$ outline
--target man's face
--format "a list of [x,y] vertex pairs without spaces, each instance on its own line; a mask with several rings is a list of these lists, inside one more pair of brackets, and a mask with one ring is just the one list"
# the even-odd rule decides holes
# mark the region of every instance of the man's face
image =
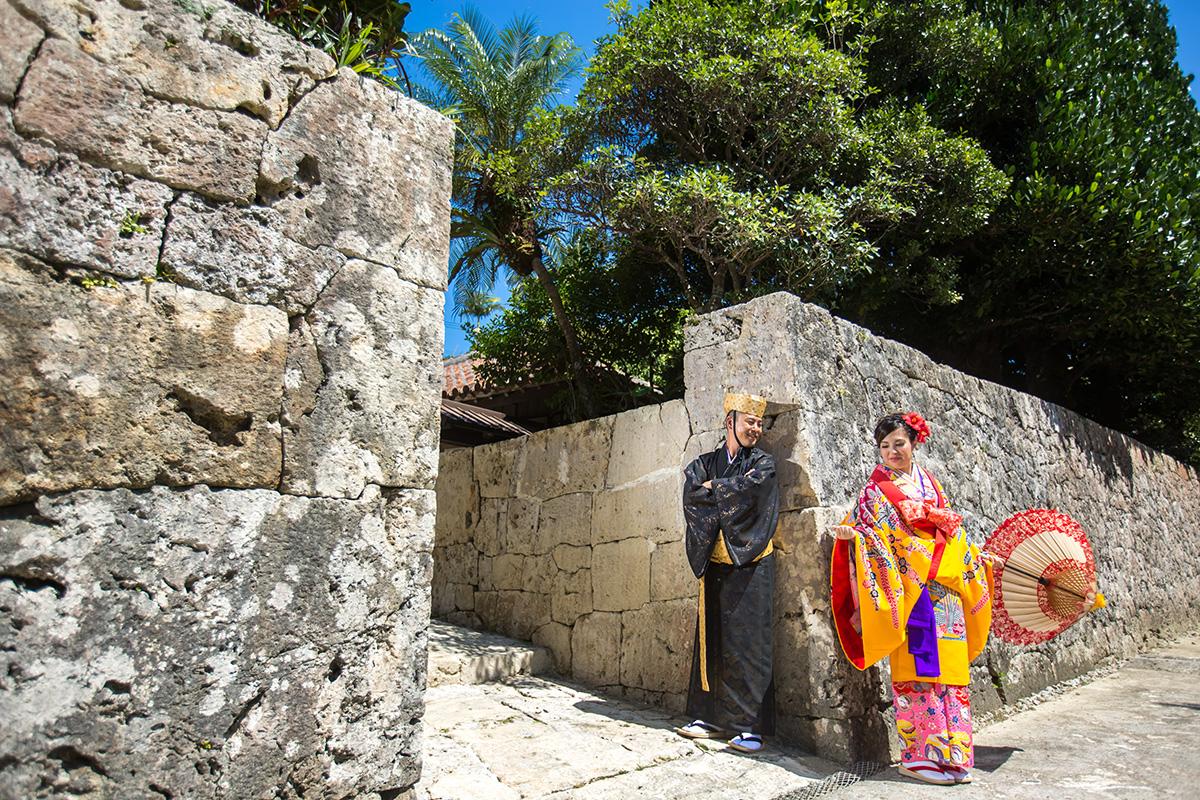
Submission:
[[[737,443],[746,446],[754,446],[762,434],[762,418],[757,416],[739,412],[735,414],[730,414],[726,421],[727,430],[734,431],[736,426]],[[732,420],[736,417],[736,423]]]

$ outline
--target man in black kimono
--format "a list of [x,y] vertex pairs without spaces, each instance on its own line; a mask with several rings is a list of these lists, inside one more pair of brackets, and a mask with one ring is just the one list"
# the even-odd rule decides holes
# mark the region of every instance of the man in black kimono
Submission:
[[772,538],[778,523],[778,487],[774,458],[754,446],[761,435],[766,400],[753,395],[728,393],[725,400],[726,441],[716,450],[698,457],[686,468],[683,506],[687,526],[686,549],[690,565],[701,582],[700,606],[687,712],[695,721],[677,731],[688,738],[732,738],[729,746],[744,752],[758,752],[763,746],[761,736],[773,734],[772,621],[774,574]]

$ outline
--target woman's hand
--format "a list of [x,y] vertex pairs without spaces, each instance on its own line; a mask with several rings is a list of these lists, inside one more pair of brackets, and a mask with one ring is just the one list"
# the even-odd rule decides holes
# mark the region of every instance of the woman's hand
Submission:
[[980,551],[980,560],[986,563],[990,563],[994,567],[1002,566],[1006,560],[997,554],[985,551]]
[[711,490],[712,488],[712,481],[710,480],[700,484],[705,488]]
[[857,535],[855,530],[853,527],[844,525],[834,526],[832,532],[835,538],[841,540],[853,540]]

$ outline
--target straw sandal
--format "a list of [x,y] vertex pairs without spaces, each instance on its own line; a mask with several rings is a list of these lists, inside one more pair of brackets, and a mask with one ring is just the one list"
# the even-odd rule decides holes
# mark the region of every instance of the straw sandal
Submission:
[[687,725],[675,729],[678,734],[687,738],[696,739],[727,739],[733,736],[733,732],[722,729],[698,719]]
[[757,735],[750,733],[738,733],[729,743],[729,747],[740,752],[753,754],[759,752],[764,748],[764,744],[761,738]]
[[942,769],[947,775],[953,779],[955,784],[967,784],[972,783],[973,779],[969,771],[965,768],[953,766],[943,766]]
[[897,770],[903,775],[927,783],[937,785],[952,785],[956,782],[953,777],[944,772],[940,767],[929,761],[920,761],[905,765],[900,765]]

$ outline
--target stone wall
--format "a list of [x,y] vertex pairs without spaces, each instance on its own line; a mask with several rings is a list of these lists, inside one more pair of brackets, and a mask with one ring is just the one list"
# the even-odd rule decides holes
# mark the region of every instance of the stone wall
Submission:
[[434,575],[433,615],[459,624],[491,630],[549,647],[559,672],[623,695],[681,710],[678,675],[690,665],[696,582],[686,564],[682,543],[681,462],[690,427],[682,400],[492,444],[442,453],[437,487],[438,507]]
[[871,432],[876,418],[895,409],[918,410],[930,419],[934,436],[918,450],[918,460],[940,478],[974,541],[981,542],[1008,514],[1030,507],[1053,507],[1071,514],[1090,533],[1108,606],[1044,645],[1019,649],[994,640],[973,667],[972,699],[977,713],[987,712],[1195,627],[1200,620],[1200,483],[1194,470],[1050,403],[951,370],[912,350],[781,293],[698,318],[685,331],[686,400],[516,440],[442,455],[434,575],[434,613],[439,616],[539,641],[553,649],[560,670],[580,680],[679,710],[683,707],[694,625],[696,584],[682,560],[681,465],[721,441],[722,397],[729,386],[768,396],[771,427],[761,442],[779,464],[782,514],[776,539],[775,670],[780,734],[816,753],[839,760],[886,759],[894,751],[887,666],[857,673],[841,654],[829,618],[829,530],[848,510],[877,459]]
[[222,0],[0,0],[0,375],[0,682],[0,797],[385,798],[403,795],[418,777],[435,498],[443,292],[447,257],[452,125],[441,116],[357,75]]

